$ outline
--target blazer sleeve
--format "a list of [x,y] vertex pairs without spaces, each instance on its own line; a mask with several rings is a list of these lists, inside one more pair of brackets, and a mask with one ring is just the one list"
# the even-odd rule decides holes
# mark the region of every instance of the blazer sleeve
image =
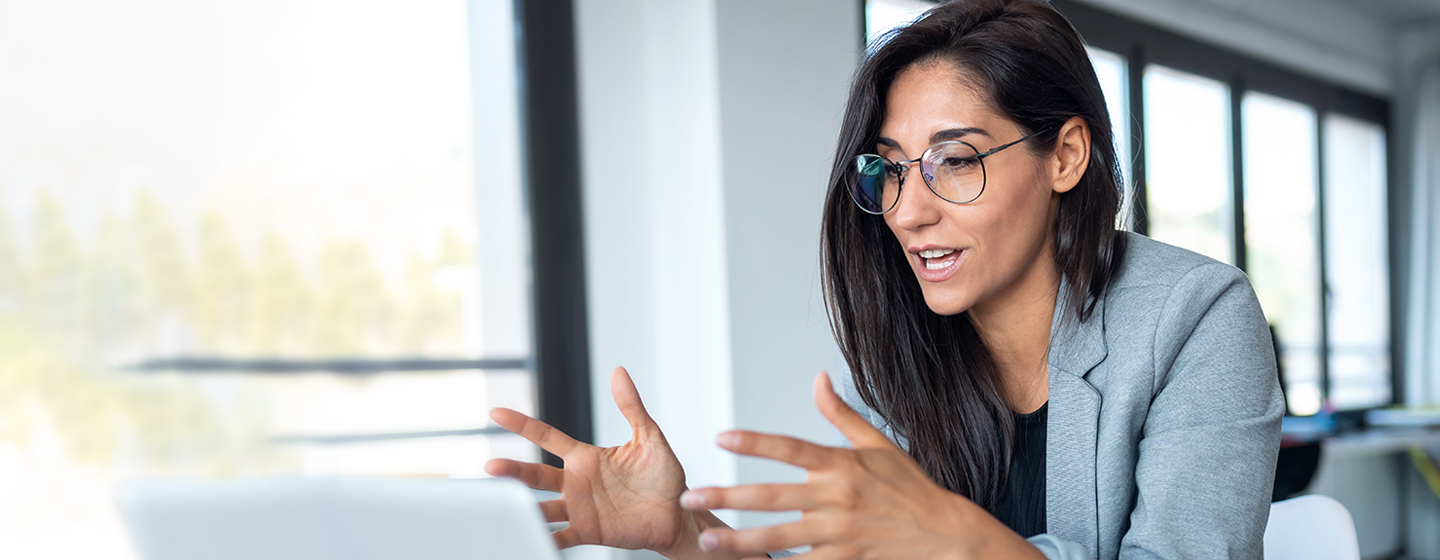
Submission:
[[1026,539],[1033,545],[1049,560],[1090,560],[1091,556],[1083,545],[1059,538],[1049,534],[1040,534]]
[[1135,474],[1136,500],[1119,551],[1120,559],[1261,558],[1279,444],[1284,404],[1277,378],[1275,356],[1266,320],[1247,278],[1238,269],[1215,262],[1192,269],[1174,287],[1160,313],[1154,344],[1154,385],[1139,444]]

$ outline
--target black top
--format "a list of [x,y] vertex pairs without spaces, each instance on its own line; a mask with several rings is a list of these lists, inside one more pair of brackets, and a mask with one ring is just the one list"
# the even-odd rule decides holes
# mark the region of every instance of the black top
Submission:
[[1047,402],[1037,410],[1028,414],[1015,413],[1016,440],[1005,491],[993,512],[998,519],[1023,537],[1027,538],[1046,532],[1046,462]]

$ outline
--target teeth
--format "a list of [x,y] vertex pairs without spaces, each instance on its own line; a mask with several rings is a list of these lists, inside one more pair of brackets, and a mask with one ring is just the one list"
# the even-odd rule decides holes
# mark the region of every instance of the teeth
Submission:
[[919,255],[922,257],[925,268],[929,270],[942,270],[954,264],[954,259],[941,259],[954,253],[955,249],[933,249],[919,252]]

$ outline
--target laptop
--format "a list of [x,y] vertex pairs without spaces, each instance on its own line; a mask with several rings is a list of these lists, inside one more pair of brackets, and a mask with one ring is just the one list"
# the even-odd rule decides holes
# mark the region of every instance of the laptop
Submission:
[[224,481],[150,480],[125,483],[117,488],[118,500],[139,560],[480,560],[484,559],[561,560],[539,510],[535,493],[514,481],[495,479],[472,480],[400,479],[353,477],[278,477]]

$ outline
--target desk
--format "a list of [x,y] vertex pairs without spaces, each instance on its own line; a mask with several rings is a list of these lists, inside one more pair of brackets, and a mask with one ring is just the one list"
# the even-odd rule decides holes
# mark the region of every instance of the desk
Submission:
[[1387,558],[1403,551],[1409,559],[1440,560],[1440,503],[1416,473],[1406,453],[1412,445],[1420,445],[1433,451],[1440,450],[1440,430],[1408,428],[1379,428],[1327,438],[1323,441],[1320,464],[1307,493],[1327,495],[1343,503],[1354,518],[1362,559]]
[[1417,444],[1426,447],[1440,446],[1440,430],[1432,430],[1416,428],[1373,428],[1361,432],[1339,435],[1328,438],[1323,442],[1324,453],[1336,457],[1356,457],[1407,452],[1410,447]]

